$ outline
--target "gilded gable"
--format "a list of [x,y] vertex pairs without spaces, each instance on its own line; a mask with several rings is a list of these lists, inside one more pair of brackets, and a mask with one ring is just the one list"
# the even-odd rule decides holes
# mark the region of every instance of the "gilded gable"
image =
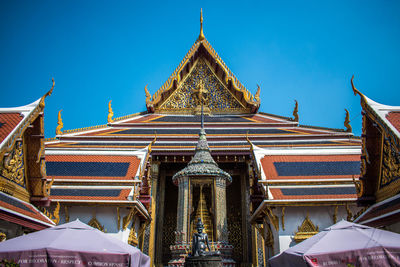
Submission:
[[[223,113],[227,112],[231,113],[240,112],[246,112],[245,108],[230,92],[213,72],[209,66],[207,61],[201,58],[200,57],[195,63],[191,71],[181,83],[177,89],[161,106],[159,111],[172,112],[177,111],[187,113],[193,113],[197,107],[201,106],[201,103],[204,103],[204,107],[209,109],[211,113]],[[200,89],[201,86],[204,89]]]

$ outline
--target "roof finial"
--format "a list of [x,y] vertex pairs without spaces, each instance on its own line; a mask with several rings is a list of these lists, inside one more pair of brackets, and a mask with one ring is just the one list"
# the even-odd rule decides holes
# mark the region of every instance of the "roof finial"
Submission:
[[58,126],[56,128],[56,135],[61,135],[63,132],[60,130],[63,128],[63,124],[61,114],[62,108],[58,113],[58,123],[57,121]]
[[198,41],[201,41],[205,39],[205,37],[203,31],[203,18],[202,9],[201,7],[200,22],[200,33],[198,39]]

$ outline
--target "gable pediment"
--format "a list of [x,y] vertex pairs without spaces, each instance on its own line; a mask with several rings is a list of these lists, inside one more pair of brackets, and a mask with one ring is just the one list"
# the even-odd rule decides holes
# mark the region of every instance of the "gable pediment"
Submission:
[[[191,70],[182,81],[177,88],[160,107],[159,111],[170,112],[175,112],[191,113],[200,107],[202,100],[204,103],[204,108],[208,109],[211,113],[249,113],[250,110],[243,105],[228,89],[212,70],[208,61],[203,58],[198,58],[194,64]],[[203,91],[199,90],[202,85]]]
[[[206,39],[201,40],[197,40],[174,72],[161,88],[151,96],[146,87],[146,105],[149,112],[166,113],[179,113],[196,114],[199,109],[199,96],[204,97],[204,107],[212,114],[232,114],[255,113],[260,106],[259,91],[253,96],[239,81],[233,74],[211,46]],[[203,87],[199,94],[200,85]]]

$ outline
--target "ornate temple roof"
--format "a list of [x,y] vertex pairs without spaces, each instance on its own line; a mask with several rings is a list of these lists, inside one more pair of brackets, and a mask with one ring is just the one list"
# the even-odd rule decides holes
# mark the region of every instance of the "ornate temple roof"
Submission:
[[247,89],[241,83],[227,66],[204,36],[203,31],[203,20],[201,14],[201,28],[199,36],[188,52],[175,70],[164,84],[151,96],[146,85],[145,89],[146,95],[146,104],[148,112],[152,113],[156,112],[161,113],[183,113],[192,114],[196,105],[196,96],[194,95],[197,90],[200,80],[204,82],[207,94],[209,94],[207,104],[213,114],[236,113],[256,113],[260,105],[260,88],[258,87],[257,93],[253,96],[251,92]]
[[358,203],[368,208],[357,218],[356,222],[376,227],[385,226],[399,222],[400,190],[400,106],[391,106],[378,103],[369,98],[356,89],[353,83],[353,76],[352,83],[354,94],[359,94],[361,98],[361,102],[363,118],[362,150],[361,163],[361,182],[359,186],[360,190]]
[[[193,115],[143,114],[120,121],[110,123],[107,127],[79,132],[65,132],[56,139],[48,141],[46,147],[48,151],[81,149],[80,150],[133,150],[145,148],[157,135],[157,140],[153,147],[153,154],[163,151],[181,151],[192,154],[197,144],[200,116]],[[274,148],[279,147],[283,149],[290,148],[312,147],[316,148],[341,147],[359,147],[361,141],[357,138],[353,138],[353,134],[339,130],[327,129],[300,125],[296,122],[276,116],[259,113],[248,115],[221,115],[205,116],[205,125],[207,129],[208,144],[212,152],[223,151],[242,151],[248,153],[248,145],[246,139],[246,134],[258,146],[264,148]]]
[[11,222],[19,224],[32,229],[39,230],[43,229],[50,226],[54,226],[55,223],[34,206],[31,204],[9,195],[2,192],[0,192],[0,218]]
[[217,163],[215,162],[210,153],[208,144],[207,143],[206,134],[204,128],[201,128],[199,135],[199,139],[197,145],[194,156],[189,163],[185,168],[177,172],[172,178],[174,182],[180,177],[188,177],[205,176],[220,177],[225,178],[229,183],[233,181],[230,175],[218,167]]
[[50,187],[45,180],[46,176],[45,171],[43,131],[43,114],[45,103],[45,98],[52,93],[54,86],[54,79],[53,86],[46,94],[34,102],[24,106],[8,108],[0,108],[0,207],[0,219],[15,223],[32,229],[39,230],[56,224],[53,221],[35,207],[32,203],[43,206],[49,203],[48,194]]

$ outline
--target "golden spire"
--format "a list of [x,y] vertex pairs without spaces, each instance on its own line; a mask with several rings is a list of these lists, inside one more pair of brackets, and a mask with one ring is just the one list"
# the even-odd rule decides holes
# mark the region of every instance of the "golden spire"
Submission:
[[56,128],[56,135],[61,135],[62,133],[61,129],[63,128],[63,124],[61,116],[61,111],[62,111],[61,109],[58,113],[58,123],[57,121],[58,126]]
[[52,86],[50,90],[42,97],[39,104],[41,108],[44,108],[45,106],[45,99],[46,97],[51,95],[53,91],[55,84],[54,78],[52,78]]
[[260,87],[257,83],[257,91],[255,95],[254,96],[255,99],[257,103],[260,103]]
[[145,90],[146,98],[146,104],[149,104],[151,101],[151,97],[152,97],[147,88],[148,85],[146,85],[144,89]]
[[350,121],[349,112],[346,108],[345,110],[346,114],[345,118],[344,125],[346,128],[346,130],[344,131],[348,132],[352,132],[352,128],[350,124]]
[[295,107],[293,111],[293,117],[294,115],[293,121],[297,122],[299,121],[298,110],[298,103],[296,99],[295,102]]
[[114,114],[112,109],[111,104],[112,100],[110,100],[108,104],[108,123],[112,123],[114,121],[112,117],[113,117]]
[[353,82],[354,78],[354,74],[351,79],[351,84],[353,91],[354,95],[356,96],[358,93],[360,96],[362,101],[363,99],[363,102],[366,102],[365,96],[355,87]]
[[202,10],[201,8],[200,21],[200,35],[199,33],[198,41],[201,41],[205,39],[205,37],[203,31],[203,17]]

